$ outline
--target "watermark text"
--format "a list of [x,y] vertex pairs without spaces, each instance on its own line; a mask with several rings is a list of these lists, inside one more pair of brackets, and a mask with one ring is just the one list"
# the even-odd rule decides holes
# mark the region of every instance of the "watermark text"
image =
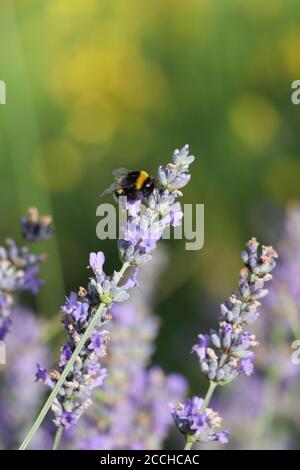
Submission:
[[2,105],[6,104],[6,83],[2,80],[0,80],[0,105]]
[[[96,234],[99,240],[109,239],[113,240],[120,239],[128,239],[135,236],[135,234],[139,229],[148,240],[169,239],[185,239],[185,250],[190,251],[201,250],[204,245],[204,204],[184,204],[181,212],[174,214],[170,211],[160,215],[162,217],[153,217],[149,216],[149,210],[143,206],[139,215],[139,219],[136,223],[139,227],[133,222],[128,219],[128,213],[120,203],[117,210],[113,204],[106,203],[98,206],[95,214],[100,218],[96,227]],[[174,221],[176,217],[179,219],[174,223],[165,223],[166,218]]]

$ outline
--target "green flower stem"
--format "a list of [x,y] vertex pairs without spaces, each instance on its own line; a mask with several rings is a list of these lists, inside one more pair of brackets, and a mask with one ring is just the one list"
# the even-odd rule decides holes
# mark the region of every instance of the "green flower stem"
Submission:
[[203,403],[201,409],[203,411],[208,407],[213,394],[218,384],[219,383],[214,382],[210,382],[209,388],[208,389]]
[[192,440],[190,436],[187,436],[186,443],[184,449],[185,450],[192,450],[193,445],[194,443],[193,438]]
[[[204,400],[203,404],[201,408],[201,411],[204,411],[209,405],[211,399],[216,388],[218,384],[218,382],[215,382],[211,381],[205,397]],[[220,360],[220,362],[219,366],[222,367],[225,363],[227,358],[227,354],[223,354]]]
[[[201,408],[201,411],[204,411],[209,405],[211,399],[216,388],[218,384],[217,382],[210,382],[208,389]],[[185,450],[192,450],[193,445],[195,441],[192,436],[188,435],[187,434],[186,443],[184,449]],[[220,360],[220,366],[221,368],[224,364],[227,358],[227,354],[223,354]]]
[[52,450],[58,450],[59,446],[62,436],[63,432],[63,428],[62,427],[58,427],[55,436]]
[[[204,411],[209,405],[211,399],[216,388],[218,384],[219,383],[214,382],[210,382],[208,389],[201,408],[201,411]],[[184,449],[185,450],[192,450],[195,441],[192,436],[188,435],[187,434],[186,443]]]
[[20,450],[25,450],[39,428],[43,421],[53,402],[62,386],[70,371],[78,355],[81,351],[84,345],[91,335],[105,308],[105,304],[101,304],[98,309],[96,313],[90,322],[86,330],[74,351],[71,357],[63,371],[60,377],[52,391],[38,416],[31,429],[25,438],[19,449]]
[[[36,433],[43,421],[53,402],[62,386],[70,371],[77,357],[81,351],[84,346],[86,342],[90,337],[102,314],[107,305],[101,303],[98,309],[93,317],[90,322],[85,332],[81,338],[70,359],[66,365],[60,377],[48,398],[40,412],[36,420],[21,445],[19,450],[25,450],[32,439]],[[116,284],[118,284],[125,272],[128,268],[130,264],[126,262],[122,267],[118,274]]]

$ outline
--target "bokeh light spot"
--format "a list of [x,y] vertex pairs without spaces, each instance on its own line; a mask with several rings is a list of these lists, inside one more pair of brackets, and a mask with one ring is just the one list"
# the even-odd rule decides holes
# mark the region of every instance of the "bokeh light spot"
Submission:
[[239,98],[232,108],[229,115],[230,124],[233,131],[245,145],[255,152],[259,152],[265,149],[272,141],[276,135],[279,127],[279,117],[277,112],[273,106],[265,97],[254,94],[245,94]]
[[289,30],[283,38],[281,42],[281,47],[283,58],[283,62],[285,69],[285,71],[290,80],[294,80],[300,77],[300,55],[299,51],[300,37],[300,24],[297,29],[293,29]]
[[271,199],[272,199],[280,204],[286,204],[289,200],[300,199],[300,186],[299,182],[300,166],[300,160],[292,157],[285,157],[273,164],[271,168],[268,168],[267,173],[264,178],[267,191]]
[[118,127],[118,116],[116,111],[111,105],[103,103],[101,106],[80,106],[76,107],[71,115],[67,128],[69,134],[79,141],[90,144],[97,143],[105,143],[110,141],[113,137]]
[[83,169],[83,164],[81,156],[77,148],[67,141],[58,139],[47,143],[43,146],[42,151],[35,156],[33,163],[33,173],[34,177],[39,184],[47,188],[54,190],[68,190],[75,186],[80,179]]

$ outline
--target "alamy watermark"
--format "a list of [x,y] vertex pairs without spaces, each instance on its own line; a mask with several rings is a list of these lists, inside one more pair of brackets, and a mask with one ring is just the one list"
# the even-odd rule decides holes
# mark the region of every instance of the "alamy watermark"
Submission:
[[294,105],[299,105],[300,103],[300,80],[294,80],[291,85],[292,90],[294,90],[291,95],[291,100]]
[[291,348],[296,351],[294,351],[291,356],[291,362],[295,365],[299,365],[300,363],[300,340],[296,340],[292,343]]
[[4,105],[5,103],[6,105],[6,83],[2,80],[0,80],[0,104]]
[[2,365],[6,364],[6,345],[4,341],[0,340],[0,365]]
[[[173,228],[167,227],[163,232],[162,239],[186,239],[185,249],[189,251],[201,250],[204,245],[204,204],[183,204],[183,216],[180,224]],[[96,235],[101,240],[110,239],[114,240],[126,237],[127,218],[128,212],[122,208],[122,204],[118,204],[118,215],[115,205],[108,203],[104,203],[97,206],[96,214],[100,219],[96,227]],[[155,231],[160,221],[156,219],[153,223],[153,232],[150,225],[148,232],[150,240],[152,232],[155,240]],[[143,207],[141,214],[142,218],[148,209]]]

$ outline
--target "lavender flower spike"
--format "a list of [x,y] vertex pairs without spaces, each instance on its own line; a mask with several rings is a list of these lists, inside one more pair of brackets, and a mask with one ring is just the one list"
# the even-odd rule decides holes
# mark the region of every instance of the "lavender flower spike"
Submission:
[[[18,248],[16,244],[12,239],[6,240],[7,247],[0,247],[0,340],[3,340],[7,333],[11,324],[11,316],[15,300],[14,297],[18,292],[27,291],[36,294],[43,282],[38,276],[39,268],[39,264],[47,259],[47,255],[36,255],[29,251],[27,247]],[[29,221],[24,216],[21,220],[21,227],[24,234],[24,227]],[[37,209],[30,209],[33,211],[37,214]],[[34,241],[33,236],[30,241]],[[43,239],[40,235],[39,239]]]
[[196,157],[189,155],[189,146],[185,145],[181,150],[175,150],[172,160],[166,167],[160,166],[158,170],[158,177],[159,187],[156,194],[143,199],[143,205],[140,200],[134,201],[129,201],[125,198],[119,198],[120,203],[128,213],[128,220],[126,225],[122,229],[122,236],[118,243],[121,260],[129,262],[132,265],[139,266],[148,262],[151,258],[151,253],[155,250],[157,241],[162,237],[163,233],[168,227],[179,225],[183,215],[181,208],[180,203],[176,201],[178,197],[182,195],[180,189],[184,187],[190,180],[189,166]]
[[106,355],[106,351],[109,340],[109,332],[102,327],[111,318],[107,308],[114,302],[120,302],[130,297],[124,288],[117,287],[117,277],[113,276],[111,281],[103,270],[103,266],[105,258],[102,252],[90,253],[90,268],[94,274],[89,283],[87,289],[81,288],[79,293],[72,292],[61,309],[64,315],[63,320],[64,327],[67,333],[67,342],[62,347],[59,361],[56,368],[49,372],[37,365],[36,379],[53,389],[80,340],[82,334],[101,303],[105,306],[103,314],[85,345],[81,350],[68,374],[67,378],[53,402],[51,407],[54,414],[54,422],[57,427],[68,428],[76,424],[81,415],[91,404],[90,396],[93,389],[102,386],[107,375],[107,370],[101,366],[101,359]]
[[[210,383],[207,394],[200,408],[200,416],[198,412],[199,404],[201,399],[193,398],[193,401],[176,408],[172,407],[172,415],[178,427],[185,430],[187,437],[186,449],[191,448],[194,441],[203,441],[201,433],[192,432],[196,427],[195,422],[203,422],[202,414],[206,411],[211,397],[218,383],[224,385],[232,381],[242,373],[246,375],[252,374],[254,355],[252,348],[258,345],[254,335],[244,330],[245,327],[255,321],[259,315],[258,308],[260,304],[260,299],[267,295],[268,291],[264,285],[272,279],[271,272],[276,265],[277,252],[270,246],[264,246],[260,248],[256,238],[252,238],[246,245],[246,249],[242,253],[242,259],[244,266],[240,272],[238,293],[233,293],[221,307],[218,330],[211,330],[208,335],[199,334],[198,342],[191,350],[197,354],[202,372],[206,375]],[[189,427],[184,425],[184,419],[193,424]],[[210,430],[210,435],[215,436],[212,426]],[[194,405],[197,401],[196,413]]]
[[70,448],[99,450],[106,449],[114,450],[161,449],[172,424],[172,418],[169,413],[167,404],[172,400],[179,401],[184,399],[187,385],[183,377],[178,374],[166,374],[158,367],[149,365],[154,348],[154,341],[158,331],[158,318],[152,314],[152,305],[154,294],[154,288],[158,281],[158,274],[167,259],[165,253],[159,246],[153,256],[152,262],[146,265],[140,274],[139,279],[142,288],[133,290],[129,302],[116,304],[111,308],[112,319],[107,329],[112,332],[109,353],[104,359],[105,365],[109,371],[109,376],[105,384],[105,389],[95,393],[94,404],[87,412],[77,428],[75,439],[71,444]]
[[[68,340],[61,350],[61,356],[57,368],[51,372],[50,377],[53,382],[53,388],[45,404],[28,434],[21,445],[20,450],[25,449],[45,417],[50,407],[54,413],[54,422],[58,429],[54,446],[57,446],[61,430],[76,424],[79,418],[91,402],[90,397],[92,389],[103,384],[106,373],[101,364],[101,357],[106,354],[106,349],[109,338],[109,333],[102,330],[103,324],[111,319],[110,308],[116,302],[123,302],[129,298],[127,290],[136,284],[136,269],[131,274],[131,278],[120,286],[119,284],[128,268],[132,268],[147,263],[151,258],[151,254],[156,247],[156,243],[162,236],[164,229],[178,222],[178,205],[174,202],[181,193],[179,189],[186,185],[190,178],[189,171],[189,165],[195,158],[188,155],[190,149],[186,146],[180,151],[175,151],[172,162],[162,169],[165,175],[165,181],[161,180],[155,197],[150,197],[137,201],[120,201],[128,213],[128,222],[124,228],[124,236],[119,242],[120,257],[123,263],[122,269],[111,276],[106,275],[103,270],[104,254],[100,252],[90,254],[90,266],[94,275],[90,280],[87,289],[81,288],[76,296],[73,292],[62,308],[64,315],[64,325],[68,336]],[[39,367],[37,375],[41,378],[41,371]],[[171,215],[176,213],[176,217]]]
[[232,381],[242,372],[249,376],[253,371],[254,352],[250,349],[258,345],[255,336],[244,330],[245,327],[255,321],[259,315],[258,308],[260,304],[260,299],[267,295],[268,291],[265,287],[265,283],[269,282],[272,278],[271,272],[276,264],[277,254],[273,248],[264,246],[259,251],[259,243],[253,238],[246,244],[246,250],[241,254],[244,265],[240,272],[239,285],[239,293],[231,295],[227,301],[221,305],[218,330],[211,330],[209,336],[198,335],[198,342],[193,348],[199,359],[201,369],[210,381],[225,384]]

